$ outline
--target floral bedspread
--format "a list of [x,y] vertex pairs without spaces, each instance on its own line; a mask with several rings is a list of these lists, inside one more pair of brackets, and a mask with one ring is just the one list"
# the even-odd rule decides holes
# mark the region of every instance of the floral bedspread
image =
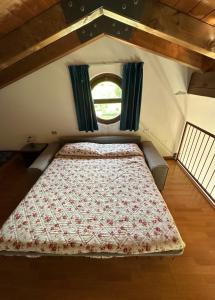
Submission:
[[137,255],[157,252],[182,250],[184,245],[173,219],[164,201],[155,184],[143,157],[139,156],[111,158],[82,158],[78,159],[64,158],[55,158],[48,168],[4,224],[0,231],[0,251],[15,251],[65,255],[92,253],[96,254],[105,253],[128,255]]

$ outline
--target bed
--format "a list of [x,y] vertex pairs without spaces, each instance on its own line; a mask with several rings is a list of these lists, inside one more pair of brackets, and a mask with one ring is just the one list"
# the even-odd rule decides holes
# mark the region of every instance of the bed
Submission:
[[164,200],[161,195],[155,183],[151,173],[145,161],[143,153],[135,143],[119,144],[101,144],[89,142],[67,143],[59,150],[54,159],[29,192],[4,224],[0,231],[0,254],[7,255],[41,256],[46,255],[67,255],[97,257],[151,256],[155,255],[164,256],[179,255],[183,253],[185,245]]

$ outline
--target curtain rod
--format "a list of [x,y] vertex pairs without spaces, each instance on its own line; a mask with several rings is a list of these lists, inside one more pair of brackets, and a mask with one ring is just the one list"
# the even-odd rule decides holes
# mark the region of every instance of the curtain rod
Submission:
[[[134,63],[138,63],[143,61],[114,61],[112,62],[101,62],[85,63],[75,63],[70,65],[88,65],[90,66],[99,65],[106,65],[119,64]],[[71,64],[67,64],[69,65]]]
[[106,65],[117,64],[128,63],[126,62],[122,62],[116,61],[118,62],[114,61],[116,62],[99,62],[89,63],[89,65]]
[[90,65],[107,65],[110,64],[108,65],[115,64],[121,64],[130,63],[134,63],[143,62],[141,61],[114,61],[112,62],[102,62],[88,63]]

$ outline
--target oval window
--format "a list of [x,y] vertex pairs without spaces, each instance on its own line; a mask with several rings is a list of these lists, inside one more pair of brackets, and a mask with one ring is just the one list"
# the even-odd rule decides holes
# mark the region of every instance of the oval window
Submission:
[[102,74],[92,79],[91,84],[92,95],[94,103],[97,118],[100,123],[109,124],[119,121],[121,112],[121,99],[122,95],[121,82],[121,78],[114,74]]

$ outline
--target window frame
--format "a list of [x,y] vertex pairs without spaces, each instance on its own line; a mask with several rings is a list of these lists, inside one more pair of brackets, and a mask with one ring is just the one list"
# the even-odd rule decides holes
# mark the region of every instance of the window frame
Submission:
[[[90,83],[91,87],[91,92],[93,88],[100,83],[106,81],[110,81],[114,83],[120,87],[122,90],[122,78],[119,76],[115,74],[111,73],[103,73],[99,75],[98,75],[91,79]],[[96,104],[107,104],[118,103],[122,103],[122,98],[115,98],[113,99],[110,98],[106,99],[93,99],[93,103]],[[98,122],[102,124],[112,124],[118,122],[120,119],[120,115],[122,114],[120,114],[114,118],[107,120],[100,118],[96,115]]]

